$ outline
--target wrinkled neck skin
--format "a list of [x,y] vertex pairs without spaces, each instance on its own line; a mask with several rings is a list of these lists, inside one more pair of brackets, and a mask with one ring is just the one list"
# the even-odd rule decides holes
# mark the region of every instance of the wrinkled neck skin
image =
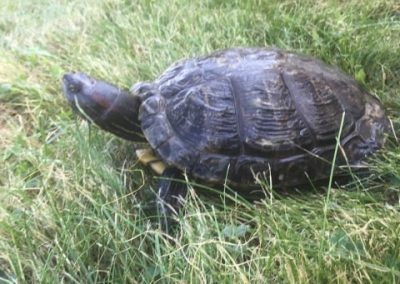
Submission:
[[64,91],[65,95],[73,110],[87,120],[94,123],[103,129],[127,140],[138,142],[144,142],[146,141],[142,132],[138,116],[139,109],[141,102],[140,98],[137,96],[130,95],[128,91],[119,88],[109,83],[95,79],[83,73],[68,73],[63,76]]

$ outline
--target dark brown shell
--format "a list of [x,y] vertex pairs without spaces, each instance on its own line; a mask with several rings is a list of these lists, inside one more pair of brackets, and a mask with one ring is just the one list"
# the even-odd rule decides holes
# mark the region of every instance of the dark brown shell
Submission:
[[[388,126],[388,120],[379,101],[365,91],[351,78],[318,60],[277,49],[230,49],[207,56],[180,61],[172,66],[154,83],[136,85],[136,92],[144,99],[140,111],[140,118],[145,136],[163,161],[186,171],[189,175],[211,182],[223,183],[227,179],[235,185],[244,188],[254,185],[254,175],[265,171],[276,186],[292,186],[304,184],[310,179],[319,180],[329,176],[333,154],[343,115],[345,112],[341,143],[349,164],[356,165],[367,155],[382,147]],[[342,155],[341,164],[345,160]]]

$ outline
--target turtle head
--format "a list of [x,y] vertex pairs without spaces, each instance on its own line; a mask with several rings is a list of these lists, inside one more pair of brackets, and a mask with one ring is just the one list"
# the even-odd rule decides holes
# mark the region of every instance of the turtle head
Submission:
[[63,77],[63,84],[65,96],[70,104],[73,110],[87,120],[94,123],[103,129],[125,139],[139,142],[145,140],[144,136],[142,132],[138,118],[138,112],[141,101],[138,96],[131,96],[128,91],[123,90],[109,83],[95,79],[83,73],[66,73]]

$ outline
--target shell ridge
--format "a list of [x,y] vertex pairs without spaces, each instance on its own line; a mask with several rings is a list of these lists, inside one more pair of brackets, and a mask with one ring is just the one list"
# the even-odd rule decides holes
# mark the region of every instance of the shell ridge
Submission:
[[291,78],[283,71],[281,71],[280,74],[284,87],[287,89],[290,96],[296,107],[297,111],[296,113],[303,123],[308,131],[311,135],[310,135],[314,148],[317,144],[315,132],[302,113],[302,112],[297,109],[297,100],[294,95],[295,90],[294,90]]
[[238,93],[238,89],[240,89],[236,86],[235,85],[235,81],[230,77],[228,77],[231,85],[231,91],[233,98],[234,105],[236,116],[236,120],[237,130],[240,146],[240,154],[236,156],[240,156],[243,155],[245,151],[244,147],[245,137],[243,121],[244,117],[243,116],[240,99],[240,93]]

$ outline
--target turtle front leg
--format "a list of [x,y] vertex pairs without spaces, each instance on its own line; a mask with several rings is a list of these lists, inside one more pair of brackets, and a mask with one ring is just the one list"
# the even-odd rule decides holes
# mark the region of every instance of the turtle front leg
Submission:
[[160,222],[161,229],[167,233],[171,230],[172,225],[174,224],[173,215],[178,214],[181,207],[182,207],[181,200],[186,197],[187,189],[186,184],[182,182],[183,176],[181,171],[176,168],[169,167],[165,169],[160,180],[158,188],[157,202],[157,206]]

